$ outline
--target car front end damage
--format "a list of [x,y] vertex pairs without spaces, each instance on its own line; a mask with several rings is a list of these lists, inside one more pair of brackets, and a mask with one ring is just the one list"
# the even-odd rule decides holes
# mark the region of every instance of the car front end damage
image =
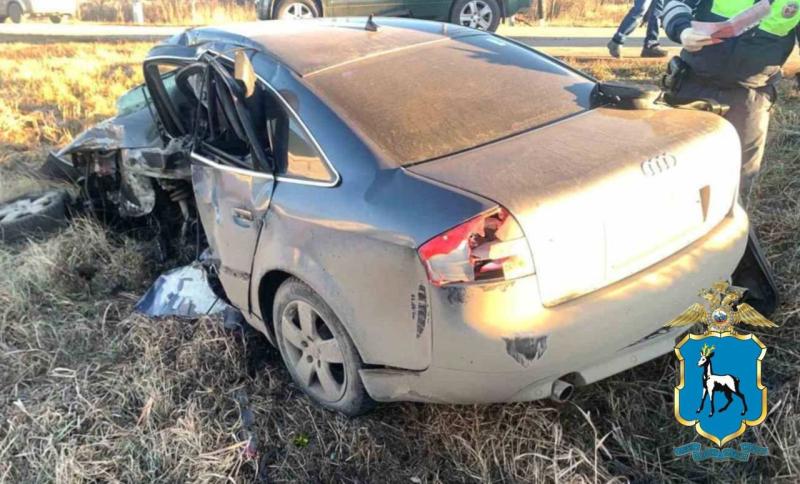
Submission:
[[214,256],[208,249],[198,218],[192,190],[189,138],[164,138],[141,85],[125,94],[118,103],[118,114],[84,131],[69,144],[48,156],[40,171],[42,175],[75,183],[80,192],[69,208],[71,213],[91,215],[111,228],[155,238],[158,243],[160,260],[195,261],[167,272],[160,277],[136,305],[136,311],[153,317],[168,316],[195,318],[201,315],[233,311],[218,283]]
[[[88,202],[109,202],[116,210],[119,216],[135,218],[151,214],[155,208],[159,190],[170,192],[182,182],[190,183],[191,175],[186,139],[172,140],[165,146],[156,121],[150,110],[145,106],[134,105],[130,107],[121,107],[117,116],[106,120],[80,134],[70,144],[50,155],[43,169],[46,174],[61,176],[94,188],[93,193],[85,193],[89,198]],[[143,96],[142,88],[138,87],[124,96]],[[92,197],[102,197],[102,200],[91,200]]]

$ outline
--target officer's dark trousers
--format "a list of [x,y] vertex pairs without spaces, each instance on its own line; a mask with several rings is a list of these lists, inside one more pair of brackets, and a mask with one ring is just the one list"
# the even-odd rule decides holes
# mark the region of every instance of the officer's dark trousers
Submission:
[[686,79],[680,90],[679,95],[686,98],[710,98],[720,103],[731,107],[725,118],[733,124],[739,135],[742,145],[742,163],[740,192],[744,200],[747,200],[761,166],[770,116],[770,109],[775,101],[776,91],[774,86],[752,89],[742,87],[732,88],[721,88],[705,83],[700,79],[691,77]]

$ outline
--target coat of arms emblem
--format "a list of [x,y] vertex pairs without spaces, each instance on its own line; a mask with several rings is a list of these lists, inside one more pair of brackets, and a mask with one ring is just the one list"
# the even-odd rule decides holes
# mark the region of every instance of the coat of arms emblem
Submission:
[[675,327],[699,323],[706,325],[703,334],[688,334],[675,346],[675,352],[680,363],[678,384],[675,388],[674,414],[680,424],[694,427],[698,434],[710,440],[719,447],[742,435],[748,427],[759,425],[767,416],[767,390],[761,380],[761,367],[767,348],[754,334],[745,334],[737,330],[737,325],[744,324],[760,328],[778,327],[748,304],[741,301],[747,289],[731,286],[723,281],[700,293],[705,303],[697,303],[667,325]]

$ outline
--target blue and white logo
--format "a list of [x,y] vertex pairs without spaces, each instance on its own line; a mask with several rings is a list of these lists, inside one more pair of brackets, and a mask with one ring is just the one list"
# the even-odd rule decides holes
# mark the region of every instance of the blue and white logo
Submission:
[[762,363],[768,349],[755,335],[739,333],[737,325],[744,324],[760,328],[778,327],[748,304],[741,301],[747,289],[731,286],[726,282],[718,282],[709,290],[702,290],[699,295],[704,299],[704,303],[695,303],[666,327],[680,327],[698,324],[706,326],[703,334],[688,334],[674,347],[679,362],[678,383],[675,389],[674,413],[677,420],[684,425],[694,427],[698,434],[712,441],[718,447],[705,449],[698,443],[690,443],[675,449],[675,456],[690,455],[697,461],[708,459],[746,461],[752,455],[767,455],[768,449],[744,442],[738,450],[733,448],[720,449],[727,443],[744,434],[747,428],[761,424],[767,416],[767,389],[762,382]]
[[709,439],[719,447],[743,434],[748,426],[756,426],[763,422],[767,414],[767,390],[761,382],[761,365],[767,349],[756,336],[727,333],[709,333],[702,335],[689,334],[676,346],[675,351],[680,363],[679,383],[675,390],[675,417],[681,424],[694,427],[700,435]]

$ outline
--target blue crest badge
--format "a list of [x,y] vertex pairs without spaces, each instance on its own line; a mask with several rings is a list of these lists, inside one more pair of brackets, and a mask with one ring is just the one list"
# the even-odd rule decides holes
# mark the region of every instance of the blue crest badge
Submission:
[[[706,327],[704,334],[687,334],[674,348],[680,365],[674,403],[675,418],[683,425],[692,426],[701,435],[720,447],[743,434],[748,426],[760,425],[767,416],[767,389],[761,382],[763,360],[766,354],[766,347],[755,335],[740,333],[734,329],[738,323],[764,328],[777,326],[746,303],[739,302],[746,290],[722,282],[714,285],[712,289],[701,291],[700,296],[705,300],[705,304],[696,303],[667,326],[673,327],[684,326],[695,323],[703,323]],[[696,459],[698,454],[719,459],[734,458],[739,452],[732,449],[726,453],[713,449],[709,452],[701,453],[699,444],[689,444]]]
[[747,426],[754,426],[763,422],[767,413],[767,389],[761,384],[761,364],[767,348],[753,335],[735,335],[731,333],[709,333],[704,335],[688,334],[676,347],[675,351],[680,362],[680,381],[675,390],[675,417],[681,424],[694,427],[699,434],[720,446],[743,434]]

